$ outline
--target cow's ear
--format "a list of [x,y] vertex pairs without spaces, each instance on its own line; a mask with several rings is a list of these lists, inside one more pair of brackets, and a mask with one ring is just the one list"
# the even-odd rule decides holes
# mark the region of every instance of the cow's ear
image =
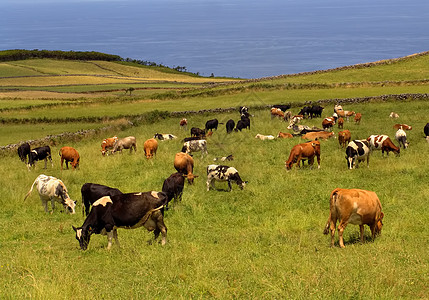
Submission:
[[73,230],[76,232],[77,232],[77,228],[76,227],[72,225]]

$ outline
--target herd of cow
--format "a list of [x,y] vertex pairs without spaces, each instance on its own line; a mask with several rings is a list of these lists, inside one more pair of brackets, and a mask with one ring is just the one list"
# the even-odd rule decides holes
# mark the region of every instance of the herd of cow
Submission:
[[[82,227],[73,227],[82,250],[87,249],[91,234],[107,233],[109,250],[112,244],[112,237],[119,244],[117,236],[117,228],[135,228],[143,226],[154,233],[155,240],[162,234],[162,244],[166,243],[167,228],[164,223],[164,209],[168,209],[168,204],[172,199],[181,200],[186,179],[191,185],[198,176],[193,174],[194,160],[191,153],[200,151],[202,156],[207,155],[207,139],[220,124],[217,119],[207,120],[204,129],[192,127],[190,137],[184,139],[181,151],[175,154],[174,167],[177,172],[171,175],[164,181],[161,192],[154,191],[134,193],[123,193],[118,189],[94,183],[86,183],[81,187],[82,203],[82,211],[87,215]],[[307,160],[311,168],[316,157],[320,169],[320,140],[329,138],[335,135],[331,130],[336,123],[342,129],[345,121],[354,116],[355,123],[360,124],[362,115],[351,111],[344,111],[340,105],[335,106],[333,116],[322,120],[322,128],[299,125],[302,119],[321,117],[323,108],[319,106],[305,107],[295,116],[289,111],[290,105],[276,105],[271,108],[271,118],[277,117],[289,122],[288,129],[292,129],[293,133],[278,132],[277,138],[291,138],[298,135],[311,141],[296,145],[291,149],[289,157],[285,164],[287,170],[291,170],[294,164],[299,168],[301,161]],[[330,214],[324,233],[331,233],[331,242],[333,246],[336,223],[340,222],[338,227],[340,246],[344,247],[342,233],[348,223],[360,225],[361,239],[363,239],[363,225],[369,225],[373,238],[381,231],[383,215],[379,199],[373,191],[336,189],[331,193]],[[372,135],[365,140],[351,140],[350,130],[339,131],[338,135],[339,145],[345,149],[348,169],[357,168],[360,161],[367,160],[368,167],[370,153],[374,150],[381,150],[383,155],[392,151],[399,156],[400,147],[407,148],[409,144],[404,130],[412,130],[411,126],[404,124],[395,124],[397,131],[395,137],[401,147],[395,145],[387,135]],[[25,198],[26,199],[36,185],[45,210],[47,213],[49,200],[53,211],[55,201],[61,203],[67,212],[75,213],[76,202],[70,199],[65,184],[59,179],[41,174],[36,178]],[[234,167],[213,164],[207,166],[207,191],[214,187],[214,181],[227,181],[230,192],[234,181],[242,190],[246,184]],[[18,148],[19,157],[27,164],[28,171],[39,160],[44,160],[46,170],[48,158],[52,165],[51,148],[47,146],[31,149],[29,144],[25,143]],[[127,149],[136,151],[136,138],[132,136],[120,139],[115,136],[104,140],[101,145],[101,152],[103,156]],[[236,124],[232,118],[226,122],[226,134],[250,128],[250,115],[247,107],[239,107],[240,118]],[[149,159],[156,155],[159,141],[177,139],[174,135],[156,133],[153,138],[146,140],[144,144],[145,157]],[[71,147],[62,147],[59,152],[61,159],[61,169],[65,160],[67,169],[69,161],[73,169],[78,168],[80,159],[78,151]],[[187,131],[187,119],[183,118],[180,122],[180,127]],[[263,140],[276,138],[275,137],[257,134],[256,138]],[[233,156],[228,156],[214,159],[223,161],[232,160]],[[429,123],[423,129],[429,141]],[[392,113],[390,117],[394,119],[396,114]]]

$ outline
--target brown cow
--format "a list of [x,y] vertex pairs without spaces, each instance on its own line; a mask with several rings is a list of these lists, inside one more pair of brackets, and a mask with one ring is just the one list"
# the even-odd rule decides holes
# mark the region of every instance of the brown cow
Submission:
[[361,119],[362,115],[361,113],[356,113],[355,118],[354,116],[354,120],[356,124],[360,124]]
[[65,146],[60,149],[59,154],[61,158],[61,170],[63,170],[63,163],[65,159],[66,168],[68,169],[68,163],[69,161],[71,165],[73,170],[77,167],[79,166],[80,158],[79,153],[74,148]]
[[101,145],[102,149],[99,151],[101,151],[103,156],[105,156],[108,150],[112,151],[114,145],[118,139],[118,138],[119,137],[115,136],[111,138],[107,138],[102,141]]
[[384,152],[386,151],[388,156],[390,151],[394,152],[398,157],[400,154],[400,148],[395,145],[387,135],[372,135],[366,139],[370,142],[371,150],[381,150],[382,152],[382,156],[384,156]]
[[412,130],[412,126],[410,126],[406,124],[396,124],[392,127],[397,130],[399,129],[408,130]]
[[349,130],[344,130],[339,132],[338,133],[338,137],[339,143],[342,148],[346,147],[351,140],[351,134]]
[[153,138],[149,139],[144,142],[144,150],[146,158],[147,159],[149,159],[156,155],[158,144],[157,140]]
[[176,153],[174,163],[174,168],[185,177],[187,178],[189,184],[193,184],[194,178],[196,178],[199,176],[193,174],[194,161],[192,157],[190,155],[183,152],[178,152],[180,153]]
[[179,124],[180,126],[180,128],[184,129],[186,132],[187,128],[187,125],[188,123],[186,118],[182,118],[184,119],[181,119]]
[[348,223],[360,226],[360,237],[362,244],[364,240],[364,225],[368,225],[370,227],[373,241],[375,236],[380,233],[383,225],[382,220],[384,216],[380,201],[375,192],[358,189],[345,189],[337,188],[332,191],[330,198],[330,212],[328,220],[324,230],[324,234],[331,233],[331,247],[334,247],[335,232],[337,220],[339,221],[338,229],[339,243],[340,247],[344,249],[343,233]]
[[344,124],[344,120],[341,116],[339,119],[338,117],[337,124],[338,122],[338,127],[339,129],[343,129]]
[[303,139],[312,140],[316,140],[316,139],[320,140],[321,139],[326,140],[330,138],[335,136],[335,133],[333,132],[320,131],[318,132],[309,132],[302,136]]
[[293,138],[293,135],[289,133],[279,132],[277,136],[277,138]]
[[333,125],[335,125],[336,121],[336,117],[329,117],[325,118],[322,122],[322,126],[324,130],[332,130]]
[[272,119],[276,117],[283,119],[284,119],[284,114],[282,110],[278,108],[273,108],[275,107],[271,108],[271,119]]
[[285,163],[286,170],[290,170],[296,161],[296,166],[300,167],[300,162],[303,158],[307,159],[311,169],[314,162],[314,158],[316,155],[318,164],[318,168],[320,168],[320,141],[313,141],[309,142],[296,145],[292,148],[288,159]]

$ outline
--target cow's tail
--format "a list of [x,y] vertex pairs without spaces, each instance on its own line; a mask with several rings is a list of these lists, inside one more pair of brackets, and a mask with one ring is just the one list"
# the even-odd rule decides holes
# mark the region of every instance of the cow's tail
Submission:
[[29,191],[24,198],[23,202],[24,201],[25,201],[29,195],[30,195],[32,191],[34,186],[38,180],[38,178],[36,178],[31,187]]
[[334,208],[337,200],[339,188],[337,188],[333,190],[330,197],[330,211],[328,219],[324,229],[323,234],[327,235],[329,233],[330,225],[330,224],[332,220],[332,211]]
[[61,158],[62,154],[62,149],[60,149],[59,151],[59,155]]
[[151,217],[153,213],[162,209],[165,207],[165,204],[162,204],[162,205],[156,208],[150,210],[146,213],[142,219],[142,220],[141,224],[145,224],[150,217]]

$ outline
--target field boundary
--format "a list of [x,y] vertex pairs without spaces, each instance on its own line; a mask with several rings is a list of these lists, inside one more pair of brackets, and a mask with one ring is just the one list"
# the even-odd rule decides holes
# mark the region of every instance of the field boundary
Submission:
[[[67,118],[65,119],[48,119],[44,118],[28,119],[0,119],[0,124],[32,123],[46,123],[83,122],[98,122],[113,121],[119,119],[126,119],[128,123],[114,126],[113,125],[97,129],[81,130],[73,133],[69,132],[53,135],[49,135],[41,139],[35,140],[20,141],[19,143],[6,145],[0,147],[0,155],[6,155],[16,151],[21,144],[27,142],[33,147],[45,145],[55,145],[60,142],[78,141],[84,138],[94,137],[107,132],[115,130],[123,130],[134,126],[138,126],[149,123],[154,123],[163,119],[193,115],[229,113],[229,112],[238,111],[238,107],[229,107],[227,108],[219,108],[198,110],[178,111],[169,112],[157,110],[137,115],[123,115],[112,117]],[[418,101],[429,100],[429,94],[408,94],[386,95],[362,97],[350,98],[343,98],[323,99],[314,101],[310,101],[291,103],[291,107],[298,107],[310,105],[349,104],[357,104],[373,102],[404,101]],[[249,106],[250,110],[263,110],[271,107],[273,105],[261,105],[257,106]]]

